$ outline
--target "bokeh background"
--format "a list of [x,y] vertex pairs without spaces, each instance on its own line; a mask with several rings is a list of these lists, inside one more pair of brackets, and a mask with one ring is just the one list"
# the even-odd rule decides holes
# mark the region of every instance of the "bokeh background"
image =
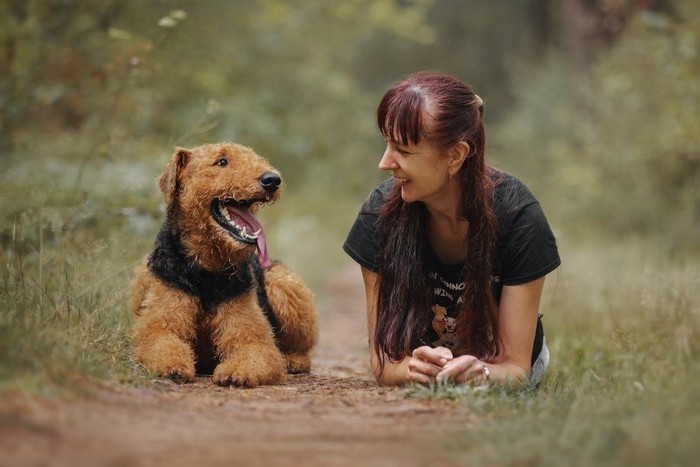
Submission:
[[236,1],[1,1],[0,6],[0,128],[3,232],[11,231],[26,218],[41,217],[47,239],[98,223],[112,234],[141,232],[149,238],[160,219],[154,181],[175,147],[230,139],[253,147],[281,170],[287,181],[287,201],[266,213],[279,254],[324,275],[326,248],[337,247],[351,220],[348,203],[354,208],[382,176],[376,168],[383,146],[375,128],[374,108],[387,86],[409,72],[428,69],[449,72],[473,86],[486,102],[489,161],[523,179],[541,200],[560,235],[612,237],[657,236],[669,255],[682,255],[698,238],[699,121],[698,38],[700,31],[697,2],[686,0],[524,0],[512,1],[462,0]]
[[[287,262],[308,280],[321,303],[327,299],[326,280],[353,265],[340,248],[362,200],[384,175],[376,168],[384,146],[375,126],[375,107],[384,90],[407,73],[429,69],[451,73],[471,85],[485,101],[489,162],[521,178],[540,199],[558,238],[564,263],[544,298],[555,345],[558,333],[582,340],[575,345],[561,338],[561,358],[577,358],[597,340],[614,336],[630,353],[629,335],[662,341],[692,363],[698,355],[698,239],[700,235],[700,2],[689,0],[353,0],[341,1],[1,0],[0,11],[0,243],[2,262],[0,381],[60,379],[72,370],[129,380],[135,369],[128,355],[127,285],[132,268],[150,249],[163,216],[163,203],[155,182],[175,147],[229,139],[252,147],[284,173],[287,188],[281,202],[260,212],[273,255]],[[647,329],[658,329],[657,319],[669,324],[663,336],[649,337]],[[682,369],[697,374],[697,362]]]
[[700,290],[698,242],[700,229],[700,2],[693,0],[350,0],[339,1],[243,0],[0,0],[0,344],[0,389],[15,385],[42,392],[77,373],[127,382],[140,380],[143,371],[128,357],[130,316],[126,306],[131,269],[150,249],[163,216],[163,203],[155,182],[175,147],[229,139],[252,147],[283,172],[287,186],[280,202],[260,212],[272,253],[303,274],[322,305],[330,300],[326,281],[353,266],[340,248],[362,200],[383,175],[376,167],[384,147],[375,125],[375,106],[385,89],[409,72],[431,69],[450,73],[472,85],[485,102],[489,162],[521,178],[539,198],[557,236],[564,264],[549,282],[542,303],[555,365],[541,392],[552,400],[529,419],[532,424],[544,417],[553,436],[539,439],[529,428],[502,432],[548,447],[562,429],[557,420],[588,416],[590,424],[566,431],[571,450],[589,446],[591,463],[621,443],[630,462],[652,441],[652,461],[700,459],[696,442],[700,429],[695,402],[700,395]]

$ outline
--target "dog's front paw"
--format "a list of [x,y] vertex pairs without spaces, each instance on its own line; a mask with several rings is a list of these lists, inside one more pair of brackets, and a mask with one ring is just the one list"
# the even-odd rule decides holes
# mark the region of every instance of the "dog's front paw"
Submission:
[[281,383],[285,377],[285,365],[281,355],[268,354],[267,356],[263,357],[259,355],[255,356],[250,354],[243,358],[229,358],[220,363],[215,369],[212,378],[213,382],[219,385],[226,386],[232,386],[252,388],[260,385]]
[[195,370],[193,365],[191,368],[185,365],[176,365],[172,366],[166,367],[158,371],[159,376],[169,379],[177,383],[189,383],[195,381]]
[[287,372],[291,374],[309,373],[311,368],[311,357],[307,354],[285,354],[284,356],[286,363]]
[[172,335],[166,334],[154,337],[149,333],[142,334],[136,341],[135,358],[153,373],[162,378],[168,378],[178,383],[193,382],[195,378],[195,364],[193,351],[188,344]]

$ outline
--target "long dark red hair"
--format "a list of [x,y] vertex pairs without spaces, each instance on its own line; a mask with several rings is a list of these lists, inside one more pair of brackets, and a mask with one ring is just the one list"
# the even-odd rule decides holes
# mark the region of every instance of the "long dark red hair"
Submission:
[[[497,234],[497,222],[493,206],[494,183],[484,161],[485,133],[482,119],[483,102],[467,85],[446,74],[423,72],[410,75],[387,91],[378,106],[377,123],[382,134],[403,144],[417,144],[424,139],[444,152],[463,141],[469,145],[470,151],[457,176],[462,187],[460,213],[469,223],[467,238],[468,249],[463,270],[465,285],[463,299],[457,315],[457,331],[461,337],[456,354],[471,354],[483,359],[497,355],[501,348],[498,321],[498,313],[491,282],[493,255]],[[423,202],[404,203],[399,186],[395,185],[380,215],[381,238],[377,290],[377,320],[374,338],[375,349],[383,369],[385,356],[395,362],[410,354],[417,347],[427,343],[421,342],[433,318],[433,295],[428,279],[432,258],[430,243],[427,234],[427,214]]]

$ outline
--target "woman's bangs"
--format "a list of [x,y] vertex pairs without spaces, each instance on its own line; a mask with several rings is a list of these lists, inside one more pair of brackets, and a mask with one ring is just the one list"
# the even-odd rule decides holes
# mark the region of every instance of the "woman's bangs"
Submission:
[[386,137],[396,141],[402,145],[417,144],[421,141],[423,135],[422,126],[422,100],[420,96],[414,93],[406,92],[393,95],[387,99],[379,106],[378,113],[378,122],[381,133]]

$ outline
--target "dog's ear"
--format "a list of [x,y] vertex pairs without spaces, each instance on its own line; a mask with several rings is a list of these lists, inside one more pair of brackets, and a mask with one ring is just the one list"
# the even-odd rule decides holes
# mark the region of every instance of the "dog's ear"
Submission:
[[177,195],[179,188],[180,170],[185,167],[191,155],[191,151],[187,149],[179,147],[176,147],[170,162],[167,166],[165,171],[159,178],[158,183],[161,190],[165,194],[166,203],[169,205],[173,203]]

